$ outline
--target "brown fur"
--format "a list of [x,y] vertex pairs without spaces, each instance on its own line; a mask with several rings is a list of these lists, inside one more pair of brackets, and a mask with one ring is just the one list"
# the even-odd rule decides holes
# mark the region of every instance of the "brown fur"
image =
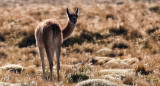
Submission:
[[67,12],[69,19],[68,23],[66,25],[63,30],[57,21],[52,19],[48,19],[43,22],[39,24],[35,30],[35,33],[36,43],[38,47],[40,58],[41,56],[42,66],[43,74],[43,78],[45,78],[45,71],[44,54],[44,49],[45,49],[48,61],[49,61],[50,73],[50,80],[52,81],[53,62],[54,52],[56,52],[57,62],[57,80],[59,83],[59,76],[60,62],[60,58],[61,46],[63,42],[63,40],[69,37],[73,31],[75,27],[77,19],[78,9],[76,10],[76,14],[70,14],[68,9],[67,7]]
[[72,23],[68,23],[65,27],[62,33],[63,33],[63,38],[64,40],[68,38],[74,30],[75,26],[76,25]]
[[[62,34],[62,30],[59,24],[56,20],[50,19],[48,19],[38,25],[35,31],[35,36],[38,40],[37,39],[38,43],[37,41],[38,45],[39,45],[44,47],[44,43],[47,43],[47,40],[49,40],[48,36],[49,38],[54,32],[55,38],[57,34]],[[53,27],[56,26],[58,27]]]

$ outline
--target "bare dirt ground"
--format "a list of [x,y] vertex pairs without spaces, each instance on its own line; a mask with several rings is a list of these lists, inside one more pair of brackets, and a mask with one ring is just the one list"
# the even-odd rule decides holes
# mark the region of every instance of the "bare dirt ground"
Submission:
[[53,82],[49,82],[49,71],[47,58],[45,58],[46,68],[46,80],[42,80],[42,74],[41,61],[39,57],[36,45],[35,46],[34,30],[38,23],[44,20],[49,18],[53,18],[58,20],[63,27],[67,22],[66,8],[68,7],[72,12],[78,5],[79,9],[79,16],[77,25],[75,30],[71,37],[64,41],[61,54],[60,86],[160,86],[160,17],[160,4],[158,0],[78,0],[10,0],[1,0],[0,3],[0,86],[14,86],[12,85],[21,86],[56,86],[56,59],[54,58],[53,78]]

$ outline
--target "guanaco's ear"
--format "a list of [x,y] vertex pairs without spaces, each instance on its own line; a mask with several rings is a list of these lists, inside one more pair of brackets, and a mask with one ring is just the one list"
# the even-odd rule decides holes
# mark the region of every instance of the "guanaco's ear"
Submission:
[[66,10],[68,15],[70,15],[68,7]]
[[78,6],[76,9],[76,15],[78,15]]

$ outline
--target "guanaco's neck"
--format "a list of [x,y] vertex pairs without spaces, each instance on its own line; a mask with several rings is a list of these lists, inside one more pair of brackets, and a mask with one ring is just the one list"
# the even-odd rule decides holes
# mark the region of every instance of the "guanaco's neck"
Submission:
[[73,32],[76,25],[76,24],[70,22],[69,21],[65,27],[64,26],[63,33],[63,38],[64,40],[68,38],[72,33]]

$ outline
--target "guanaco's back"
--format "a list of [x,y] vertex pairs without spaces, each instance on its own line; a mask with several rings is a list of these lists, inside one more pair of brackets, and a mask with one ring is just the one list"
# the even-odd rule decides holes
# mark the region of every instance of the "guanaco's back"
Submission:
[[[35,31],[35,37],[37,41],[37,45],[44,47],[46,47],[43,45],[47,45],[44,43],[48,43],[47,42],[52,40],[60,36],[62,36],[62,33],[61,28],[59,24],[56,20],[50,19],[48,19],[38,25]],[[61,39],[58,39],[62,41],[62,37]]]

